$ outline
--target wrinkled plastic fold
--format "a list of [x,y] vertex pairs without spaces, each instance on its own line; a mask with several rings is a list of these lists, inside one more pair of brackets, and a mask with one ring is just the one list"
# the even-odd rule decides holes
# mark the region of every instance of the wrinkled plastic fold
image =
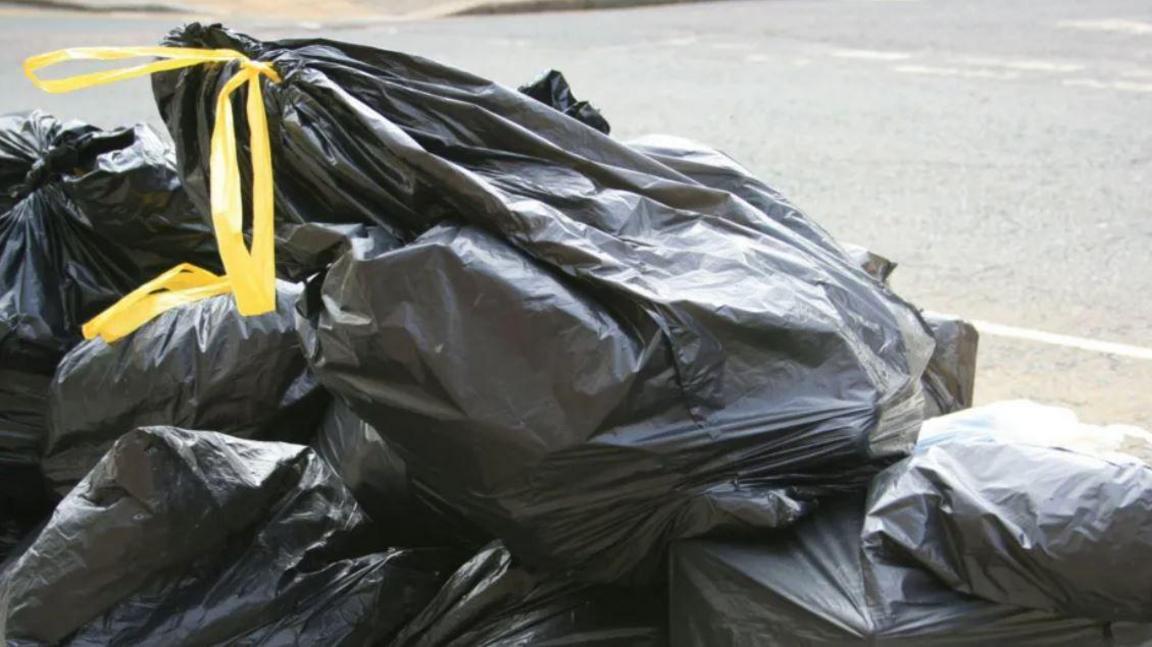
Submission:
[[757,542],[686,541],[676,544],[671,555],[669,630],[673,646],[750,647],[768,644],[809,647],[847,645],[983,647],[989,645],[1135,647],[1152,642],[1152,624],[1135,625],[1074,617],[990,601],[956,591],[913,562],[881,559],[862,549],[860,535],[864,522],[864,502],[860,496],[832,503],[775,539]]
[[294,326],[293,309],[300,287],[282,282],[277,292],[278,310],[249,318],[240,314],[232,297],[223,295],[197,301],[166,311],[125,338],[110,344],[99,338],[80,343],[62,359],[49,387],[50,421],[41,464],[45,475],[61,495],[84,476],[121,435],[139,427],[159,425],[211,430],[249,438],[308,443],[327,406],[328,396],[309,372]]
[[0,636],[14,644],[113,645],[299,644],[364,645],[386,641],[424,607],[457,563],[449,550],[390,550],[373,544],[364,532],[365,518],[348,490],[316,454],[303,446],[245,440],[210,432],[151,426],[127,433],[62,502],[28,549],[0,575]]
[[868,549],[881,554],[897,554],[927,570],[957,590],[999,602],[1082,617],[1152,623],[1152,592],[1146,584],[1152,577],[1152,470],[1146,461],[1152,454],[1152,434],[1123,426],[1101,427],[1079,423],[1071,411],[1023,402],[1008,402],[970,410],[933,420],[916,454],[880,474],[872,488],[863,538]]
[[389,643],[389,647],[470,647],[476,645],[576,645],[602,647],[657,647],[667,644],[664,595],[648,590],[631,590],[618,587],[581,583],[567,578],[543,576],[520,567],[503,544],[493,542],[480,550],[454,573],[420,614],[415,618]]

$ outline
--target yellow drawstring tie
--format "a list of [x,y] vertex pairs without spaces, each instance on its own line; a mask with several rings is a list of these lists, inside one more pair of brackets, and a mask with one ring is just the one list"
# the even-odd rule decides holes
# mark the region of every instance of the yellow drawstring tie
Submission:
[[[210,154],[210,195],[212,222],[225,273],[224,278],[190,264],[181,264],[136,289],[83,326],[84,338],[102,337],[109,343],[121,338],[168,309],[214,295],[233,293],[239,313],[248,317],[275,310],[274,207],[273,178],[268,130],[260,79],[262,75],[278,83],[282,77],[268,64],[251,60],[236,50],[162,47],[95,47],[65,49],[29,57],[24,64],[25,74],[38,88],[55,94],[210,62],[240,61],[240,70],[224,85],[217,98]],[[243,210],[231,94],[246,82],[248,86],[246,113],[249,127],[252,171],[252,244],[249,250],[243,237]],[[126,68],[89,73],[52,81],[38,78],[36,71],[68,60],[120,60],[156,56],[159,60]]]

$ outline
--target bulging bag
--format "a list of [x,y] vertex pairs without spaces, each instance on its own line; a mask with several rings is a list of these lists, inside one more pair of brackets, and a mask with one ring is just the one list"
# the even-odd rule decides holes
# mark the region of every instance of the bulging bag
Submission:
[[[789,524],[824,494],[861,488],[873,473],[908,450],[921,420],[920,376],[932,351],[932,340],[914,310],[864,274],[826,233],[770,191],[758,191],[754,201],[704,184],[521,93],[417,57],[322,40],[263,43],[215,26],[190,25],[170,35],[167,46],[233,49],[278,71],[283,81],[265,87],[276,182],[276,214],[285,221],[374,222],[396,238],[397,247],[354,245],[334,264],[299,325],[316,375],[397,448],[419,488],[498,536],[527,563],[599,580],[646,579],[658,572],[663,548],[671,538],[718,532],[753,532]],[[207,200],[209,129],[215,99],[236,68],[228,63],[160,73],[153,78],[159,107],[177,143],[187,183],[199,201]]]
[[767,644],[812,647],[868,646],[873,647],[981,647],[991,645],[1134,647],[1150,644],[1152,624],[1135,624],[1076,617],[987,600],[956,591],[913,561],[880,559],[861,545],[861,529],[865,522],[863,495],[832,502],[777,537],[753,542],[698,540],[679,542],[672,548],[670,571],[670,632],[673,647],[756,647]]
[[868,550],[902,557],[935,574],[941,581],[960,591],[1007,604],[1108,621],[1152,622],[1152,480],[1152,433],[1121,426],[1101,427],[1080,423],[1070,410],[1024,402],[1002,402],[931,420],[914,455],[878,475],[870,499],[862,537]]
[[86,340],[71,350],[61,361],[50,385],[50,425],[41,466],[46,476],[60,494],[64,494],[91,469],[122,434],[143,426],[177,426],[189,429],[210,429],[241,437],[307,443],[327,406],[328,396],[309,372],[295,329],[292,309],[300,287],[280,282],[277,292],[278,310],[251,317],[240,316],[230,295],[218,295],[169,310],[111,345],[100,338]]

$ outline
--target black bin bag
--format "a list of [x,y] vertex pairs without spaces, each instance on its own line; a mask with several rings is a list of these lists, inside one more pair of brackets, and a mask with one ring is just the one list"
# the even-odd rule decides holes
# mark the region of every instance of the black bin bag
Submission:
[[[300,321],[317,377],[396,447],[419,488],[499,538],[526,564],[604,581],[650,578],[660,571],[667,541],[714,532],[756,532],[792,523],[821,495],[863,487],[875,471],[907,452],[922,418],[919,378],[934,346],[917,312],[862,272],[831,238],[792,207],[761,191],[756,205],[729,191],[712,188],[521,93],[420,58],[325,40],[260,42],[214,26],[188,25],[169,36],[166,45],[237,49],[280,70],[284,82],[266,84],[279,217],[289,221],[376,222],[397,236],[396,250],[353,246],[328,271],[318,303]],[[190,191],[206,201],[208,130],[216,94],[234,71],[227,63],[159,74],[153,78],[158,104],[175,140]]]
[[49,384],[58,360],[81,339],[81,325],[140,284],[177,263],[187,261],[211,268],[217,265],[212,234],[182,190],[170,149],[146,126],[106,131],[78,122],[64,123],[45,113],[35,112],[0,116],[0,524],[23,527],[38,520],[52,500],[40,478],[37,464],[46,431]]
[[293,307],[301,288],[282,281],[277,287],[277,310],[262,315],[246,317],[238,314],[232,294],[208,298],[168,310],[129,335],[110,344],[98,337],[74,347],[61,361],[50,385],[50,424],[42,465],[45,475],[59,494],[64,494],[91,469],[121,434],[141,426],[178,426],[191,429],[210,429],[250,438],[308,443],[327,406],[328,396],[311,375],[295,331]]
[[369,645],[385,641],[423,608],[459,561],[440,550],[369,550],[363,535],[364,517],[349,491],[314,451],[298,445],[247,440],[210,432],[151,426],[127,433],[62,502],[30,547],[0,577],[0,637],[10,644],[109,645]]
[[522,568],[499,541],[484,547],[454,573],[424,610],[389,643],[389,647],[472,647],[478,645],[577,645],[593,647],[655,647],[667,644],[665,602],[662,594],[646,590],[631,590],[613,586],[584,584],[568,579],[542,576]]
[[915,454],[881,474],[873,487],[864,534],[865,547],[881,554],[896,554],[933,573],[950,586],[987,599],[1065,614],[1111,620],[1152,622],[1152,469],[1145,461],[1152,452],[1152,434],[1133,428],[1096,426],[1079,423],[1071,411],[1024,402],[997,403],[931,421]]
[[[765,216],[775,219],[797,233],[818,241],[826,239],[826,234],[792,207],[782,195],[755,177],[745,168],[720,151],[687,139],[666,135],[650,135],[627,142],[635,149],[707,186],[731,192],[757,207]],[[937,416],[971,407],[973,398],[979,334],[971,323],[953,315],[921,311],[921,318],[934,339],[935,345],[931,358],[921,377],[925,398],[925,417]],[[896,268],[895,262],[857,245],[840,243],[843,251],[853,262],[887,289],[887,281]]]
[[673,646],[744,647],[783,645],[802,647],[853,645],[981,647],[992,645],[1066,645],[1110,647],[1148,645],[1152,639],[1152,626],[1063,617],[1054,613],[992,602],[952,590],[928,571],[909,563],[876,559],[862,549],[860,536],[866,506],[861,495],[829,504],[770,542],[681,541],[671,550],[669,628]]

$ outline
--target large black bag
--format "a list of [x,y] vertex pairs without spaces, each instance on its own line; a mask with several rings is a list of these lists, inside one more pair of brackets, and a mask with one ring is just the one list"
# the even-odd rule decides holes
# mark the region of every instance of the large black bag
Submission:
[[[731,192],[759,208],[768,216],[786,223],[798,234],[820,240],[825,237],[824,232],[804,220],[779,193],[751,175],[749,171],[721,152],[690,140],[666,135],[652,135],[630,141],[628,145],[707,186]],[[970,407],[973,401],[979,335],[971,323],[953,315],[922,311],[921,318],[933,337],[935,345],[931,358],[921,377],[921,383],[925,393],[925,417],[938,416]],[[856,245],[842,244],[843,250],[851,260],[886,289],[888,279],[897,267],[895,262]]]
[[145,126],[108,131],[77,122],[63,123],[40,111],[0,116],[0,520],[23,527],[37,520],[51,500],[39,479],[37,464],[45,435],[48,386],[58,360],[81,339],[81,325],[135,287],[178,262],[189,261],[211,268],[217,267],[212,233],[184,194],[168,148]]
[[[276,172],[276,212],[287,221],[377,222],[398,238],[397,249],[355,246],[334,264],[301,327],[316,375],[396,447],[419,486],[494,534],[529,564],[601,580],[649,577],[660,570],[663,546],[671,539],[719,531],[747,532],[787,525],[806,512],[819,495],[863,487],[874,472],[908,450],[921,419],[920,375],[932,350],[932,341],[915,311],[864,274],[828,235],[768,191],[757,192],[757,204],[703,184],[521,93],[416,57],[324,40],[262,43],[217,27],[190,25],[170,35],[166,45],[235,49],[277,67],[285,81],[265,86]],[[209,130],[215,96],[236,68],[227,64],[183,69],[154,77],[158,105],[175,139],[189,189],[205,202]]]
[[929,571],[953,588],[994,601],[1104,620],[1152,621],[1152,466],[1125,451],[1152,450],[1152,436],[1137,429],[1103,428],[1078,423],[1070,411],[1026,403],[1000,403],[933,420],[913,456],[881,473],[873,486],[864,533],[864,546],[883,555],[895,553]]
[[389,647],[472,647],[478,645],[574,645],[604,647],[653,647],[666,644],[664,597],[645,590],[634,591],[608,585],[589,585],[562,578],[543,577],[519,566],[506,548],[498,542],[493,542],[478,552],[452,575],[429,605],[392,640]]
[[670,599],[670,635],[674,646],[745,647],[780,645],[803,647],[848,645],[982,647],[990,645],[1068,645],[1108,647],[1148,645],[1152,638],[1152,626],[1063,617],[1054,613],[992,602],[954,591],[929,572],[909,562],[879,560],[862,548],[860,536],[866,506],[861,496],[829,504],[772,541],[742,543],[698,540],[678,542],[671,552]]
[[364,517],[349,491],[314,452],[302,446],[245,440],[217,433],[153,427],[127,433],[60,505],[28,550],[0,575],[0,638],[9,644],[122,645],[296,644],[361,646],[385,641],[423,608],[459,561],[443,550],[381,550],[364,536]]
[[309,372],[294,325],[293,307],[300,290],[297,286],[282,282],[277,289],[277,310],[259,316],[241,317],[230,294],[213,297],[170,309],[112,345],[97,337],[79,344],[62,359],[50,385],[50,426],[41,468],[56,490],[63,495],[90,470],[121,434],[141,426],[175,426],[191,429],[211,429],[242,437],[308,443],[327,406],[327,395]]

